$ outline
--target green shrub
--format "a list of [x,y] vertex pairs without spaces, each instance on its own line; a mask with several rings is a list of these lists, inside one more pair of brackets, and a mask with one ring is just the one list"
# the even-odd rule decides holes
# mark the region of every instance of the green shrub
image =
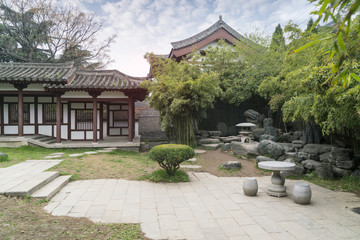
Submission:
[[152,148],[150,151],[149,155],[151,159],[157,161],[162,168],[165,169],[166,173],[170,176],[174,175],[177,169],[179,169],[181,163],[193,157],[195,154],[194,150],[190,147],[186,145],[176,144],[162,144],[164,145],[159,145]]
[[1,155],[0,158],[0,162],[2,162],[9,161],[9,160],[8,156]]
[[189,182],[190,180],[189,176],[185,171],[181,170],[176,171],[173,176],[169,176],[165,170],[163,169],[159,169],[149,174],[141,177],[137,180],[149,180],[153,182],[159,182],[172,183],[185,182]]

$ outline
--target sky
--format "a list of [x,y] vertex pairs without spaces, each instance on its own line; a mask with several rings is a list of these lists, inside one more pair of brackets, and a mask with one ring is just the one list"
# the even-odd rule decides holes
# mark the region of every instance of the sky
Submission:
[[290,19],[304,29],[310,17],[310,12],[315,10],[315,6],[306,0],[65,0],[85,12],[93,12],[106,23],[97,38],[100,40],[117,33],[116,42],[111,45],[108,55],[114,60],[106,69],[116,69],[128,75],[139,77],[145,77],[149,70],[149,65],[144,58],[145,53],[169,54],[171,49],[171,42],[179,41],[192,36],[206,29],[219,20],[219,14],[225,22],[241,34],[248,34],[257,29],[271,35],[279,23],[284,27]]

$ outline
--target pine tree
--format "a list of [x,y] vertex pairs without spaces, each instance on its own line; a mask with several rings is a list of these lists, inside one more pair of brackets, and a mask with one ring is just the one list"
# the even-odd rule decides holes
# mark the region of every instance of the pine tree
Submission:
[[272,40],[270,46],[271,49],[273,50],[284,49],[285,45],[285,39],[283,35],[283,31],[280,24],[279,23],[275,30],[272,36]]

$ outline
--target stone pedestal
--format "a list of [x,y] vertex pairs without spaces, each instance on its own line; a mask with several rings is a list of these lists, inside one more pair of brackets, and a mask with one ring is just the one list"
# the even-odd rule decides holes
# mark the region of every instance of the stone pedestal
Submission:
[[256,196],[258,190],[258,186],[256,178],[254,178],[246,177],[243,183],[243,190],[245,195],[248,196]]
[[294,187],[293,192],[293,196],[295,203],[306,205],[310,203],[310,201],[312,194],[310,186],[306,183],[302,182],[298,182]]

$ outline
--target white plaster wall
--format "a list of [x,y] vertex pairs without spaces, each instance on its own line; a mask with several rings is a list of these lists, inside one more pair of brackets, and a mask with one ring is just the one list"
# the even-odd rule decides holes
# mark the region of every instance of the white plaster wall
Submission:
[[42,115],[42,104],[38,104],[38,123],[40,124],[44,123],[41,121],[43,120]]
[[71,132],[71,139],[73,140],[77,140],[82,139],[80,140],[84,139],[84,134],[83,130],[81,133],[80,131],[78,132],[76,131],[74,132],[75,131]]
[[8,124],[9,123],[8,118],[9,117],[8,114],[8,104],[4,104],[3,110],[4,112],[4,124]]
[[104,138],[107,137],[107,122],[103,122],[103,136]]
[[26,134],[35,134],[35,126],[24,126],[23,129],[23,133]]
[[135,136],[139,136],[139,125],[137,120],[135,123]]
[[18,126],[4,126],[4,134],[18,134]]
[[35,123],[35,105],[34,104],[30,104],[30,123],[33,124]]
[[111,128],[109,129],[110,135],[120,135],[120,128]]
[[75,110],[72,110],[71,113],[71,129],[75,129]]
[[61,138],[64,139],[68,139],[68,129],[67,125],[62,125],[61,128]]
[[52,126],[50,125],[42,125],[44,126],[39,126],[38,129],[39,134],[45,135],[48,136],[52,136]]
[[97,114],[97,129],[100,129],[100,112],[98,109]]
[[93,132],[91,131],[86,131],[86,139],[88,140],[93,138]]
[[122,131],[123,136],[124,135],[128,135],[128,128],[123,128]]
[[65,104],[63,106],[63,116],[62,114],[63,118],[63,123],[66,124],[68,123],[68,106],[69,105]]

